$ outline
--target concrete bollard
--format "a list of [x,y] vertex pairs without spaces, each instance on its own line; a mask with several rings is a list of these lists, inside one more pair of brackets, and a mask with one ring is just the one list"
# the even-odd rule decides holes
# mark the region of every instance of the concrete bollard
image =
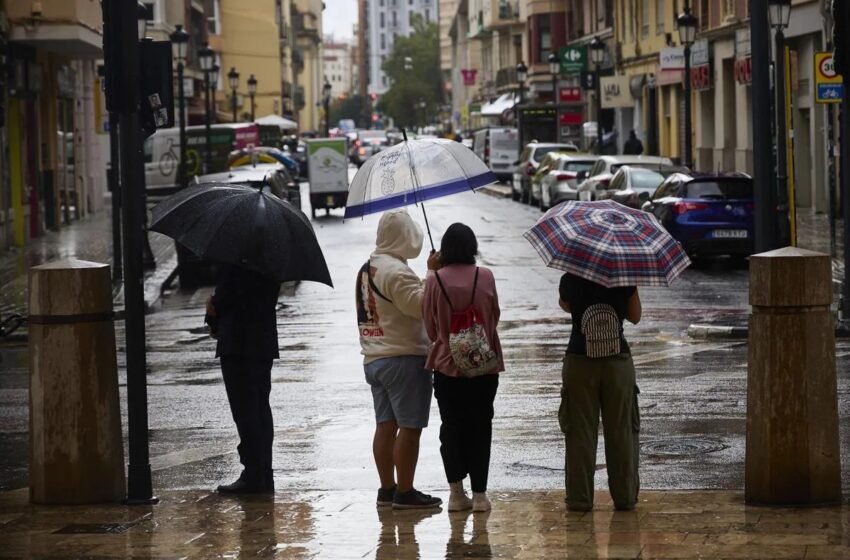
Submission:
[[837,403],[834,318],[830,308],[833,293],[830,256],[823,254],[790,247],[753,256],[750,262],[750,302],[752,309],[749,326],[749,354],[747,410],[745,497],[747,503],[766,505],[819,505],[838,504],[841,498],[840,457]]
[[31,268],[29,292],[30,416],[30,501],[41,504],[78,504],[119,501],[125,497],[124,465],[110,271],[109,265],[70,259]]

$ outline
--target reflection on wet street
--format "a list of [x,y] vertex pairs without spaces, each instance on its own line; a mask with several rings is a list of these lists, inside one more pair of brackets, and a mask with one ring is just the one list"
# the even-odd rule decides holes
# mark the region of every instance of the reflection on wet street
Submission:
[[376,509],[370,492],[280,492],[273,497],[227,498],[201,491],[166,491],[156,507],[95,506],[75,507],[38,507],[28,505],[25,491],[0,493],[0,557],[175,558],[409,559],[508,558],[846,558],[850,553],[850,508],[793,509],[745,507],[740,494],[724,492],[644,492],[636,512],[615,512],[606,494],[597,493],[597,512],[571,513],[564,511],[563,492],[494,492],[494,509],[486,513]]

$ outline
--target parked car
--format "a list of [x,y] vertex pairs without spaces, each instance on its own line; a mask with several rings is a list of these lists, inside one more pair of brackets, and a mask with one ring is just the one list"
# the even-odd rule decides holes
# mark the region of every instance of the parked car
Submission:
[[531,142],[525,146],[516,165],[512,183],[512,200],[520,200],[527,203],[531,202],[531,181],[544,157],[551,152],[579,152],[578,147],[571,143],[545,143]]
[[[578,194],[580,200],[598,200],[602,192],[606,191],[617,170],[626,165],[634,167],[659,170],[668,167],[673,167],[673,161],[666,157],[640,155],[636,156],[603,156],[599,157],[596,163],[588,172],[578,174]],[[678,168],[682,171],[686,168]]]
[[730,255],[736,257],[745,257],[752,254],[754,245],[754,199],[752,177],[742,174],[719,175],[715,174],[695,175],[677,173],[668,177],[653,194],[650,200],[643,205],[643,209],[653,213],[674,238],[681,243],[689,255],[698,256]]
[[578,173],[589,170],[593,166],[598,156],[589,154],[552,152],[546,155],[539,168],[532,186],[532,196],[537,199],[541,210],[545,210],[564,201],[577,199],[576,184]]
[[486,164],[498,179],[505,182],[510,181],[515,171],[515,165],[516,155],[519,150],[519,136],[516,128],[485,128],[475,132],[473,136],[473,151]]
[[228,158],[228,167],[231,168],[245,166],[255,164],[269,164],[280,163],[284,165],[291,176],[297,178],[300,174],[300,167],[298,162],[289,153],[275,147],[263,146],[259,146],[232,151]]
[[674,173],[686,172],[686,168],[671,166],[665,166],[655,169],[648,169],[626,165],[619,168],[612,178],[607,189],[599,193],[599,199],[610,199],[638,210],[648,200],[666,178]]
[[363,165],[368,158],[389,146],[389,142],[387,132],[383,130],[358,130],[356,138],[349,148],[350,161],[359,167]]
[[[196,177],[196,183],[212,183],[243,184],[259,189],[268,187],[273,195],[292,204],[301,211],[300,188],[298,182],[294,179],[283,165],[276,164],[261,164],[233,168],[227,171]],[[195,255],[178,243],[176,243],[178,262],[178,277],[182,288],[192,288],[202,285],[214,284],[218,272],[215,263],[210,262]]]

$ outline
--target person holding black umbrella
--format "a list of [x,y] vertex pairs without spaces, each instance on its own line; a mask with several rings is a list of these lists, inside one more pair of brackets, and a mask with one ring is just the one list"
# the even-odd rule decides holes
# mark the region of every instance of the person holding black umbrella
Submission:
[[271,386],[271,371],[273,362],[279,355],[276,309],[281,284],[273,278],[240,266],[226,265],[221,274],[214,293],[207,302],[207,322],[213,335],[217,340],[216,357],[220,358],[223,377],[233,419],[236,424],[240,442],[237,448],[244,470],[235,482],[218,486],[218,492],[229,494],[254,493],[269,493],[274,491],[272,464],[273,419],[269,401]]

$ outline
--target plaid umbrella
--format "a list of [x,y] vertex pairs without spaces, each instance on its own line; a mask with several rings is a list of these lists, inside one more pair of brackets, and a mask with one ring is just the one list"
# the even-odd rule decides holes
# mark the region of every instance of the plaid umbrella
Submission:
[[671,237],[652,214],[629,208],[613,201],[606,200],[598,202],[569,202],[552,208],[524,235],[540,255],[548,267],[565,271],[607,287],[638,286],[667,286],[689,266],[690,261],[679,243]]

